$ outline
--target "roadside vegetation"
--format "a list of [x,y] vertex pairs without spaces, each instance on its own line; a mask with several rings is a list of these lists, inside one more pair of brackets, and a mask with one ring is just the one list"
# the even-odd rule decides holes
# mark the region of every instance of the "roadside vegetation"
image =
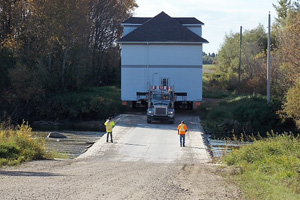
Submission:
[[241,65],[239,54],[239,33],[231,33],[225,36],[225,40],[218,53],[215,63],[216,71],[205,70],[204,64],[203,87],[203,102],[200,111],[201,122],[206,132],[214,138],[220,139],[231,140],[236,143],[243,144],[238,147],[232,147],[232,152],[225,152],[219,161],[236,169],[240,173],[234,173],[228,178],[235,180],[240,186],[246,199],[273,199],[278,200],[285,199],[289,200],[300,199],[300,149],[300,138],[299,134],[300,122],[300,74],[299,57],[300,47],[297,42],[300,35],[300,7],[298,1],[279,0],[278,5],[274,5],[278,15],[276,22],[272,25],[271,42],[271,101],[267,102],[266,96],[267,92],[267,82],[266,78],[267,68],[267,34],[262,24],[251,30],[243,30],[243,42],[241,48]]
[[7,165],[11,166],[14,165],[18,165],[23,162],[27,161],[45,159],[53,158],[52,154],[46,152],[45,141],[39,138],[33,138],[31,134],[31,128],[27,123],[23,122],[21,125],[16,128],[5,128],[3,124],[0,125],[0,167]]
[[233,149],[233,151],[222,158],[223,162],[228,165],[240,168],[241,173],[236,174],[234,178],[239,184],[243,190],[246,199],[263,199],[282,200],[280,199],[293,200],[300,199],[300,186],[299,182],[300,178],[300,136],[295,136],[292,134],[285,133],[280,135],[270,134],[265,138],[259,138],[259,140],[254,139],[254,142],[250,145],[245,145],[238,149]]
[[36,109],[36,116],[39,116],[40,119],[45,119],[58,121],[61,120],[101,120],[106,118],[111,115],[115,115],[120,113],[124,108],[121,103],[120,90],[117,86],[104,86],[102,87],[87,87],[75,92],[67,92],[49,97],[46,102]]

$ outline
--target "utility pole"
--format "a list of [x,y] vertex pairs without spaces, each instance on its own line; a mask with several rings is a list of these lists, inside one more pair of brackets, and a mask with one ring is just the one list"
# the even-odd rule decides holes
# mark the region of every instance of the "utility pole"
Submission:
[[270,82],[270,61],[271,63],[270,56],[270,48],[271,36],[270,32],[271,28],[270,25],[271,27],[271,16],[269,11],[268,20],[268,45],[267,62],[267,103],[270,103],[270,89],[271,91]]
[[238,80],[240,83],[241,79],[241,55],[242,41],[242,26],[240,26],[240,42],[239,57],[239,75]]

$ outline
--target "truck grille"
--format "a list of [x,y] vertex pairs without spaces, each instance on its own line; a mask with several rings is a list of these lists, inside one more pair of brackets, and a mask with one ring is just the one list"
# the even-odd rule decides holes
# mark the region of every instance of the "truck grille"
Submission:
[[155,113],[153,114],[158,115],[167,115],[167,108],[165,107],[155,107]]

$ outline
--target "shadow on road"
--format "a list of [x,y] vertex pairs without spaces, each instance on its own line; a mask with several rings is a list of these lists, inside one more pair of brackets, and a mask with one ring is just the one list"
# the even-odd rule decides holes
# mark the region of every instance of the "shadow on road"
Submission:
[[27,176],[25,177],[29,176],[44,177],[49,177],[58,176],[62,176],[60,175],[51,173],[43,172],[35,172],[19,171],[0,171],[0,175],[9,176]]

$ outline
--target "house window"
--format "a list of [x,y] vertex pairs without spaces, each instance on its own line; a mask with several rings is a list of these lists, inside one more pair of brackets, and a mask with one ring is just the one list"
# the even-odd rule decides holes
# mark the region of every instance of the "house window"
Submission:
[[169,79],[167,78],[161,78],[161,86],[168,86],[169,84],[168,85]]

